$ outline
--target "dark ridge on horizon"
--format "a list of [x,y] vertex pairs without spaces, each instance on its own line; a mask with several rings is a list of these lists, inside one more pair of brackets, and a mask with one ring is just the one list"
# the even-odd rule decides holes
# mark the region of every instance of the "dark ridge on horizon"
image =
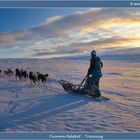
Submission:
[[[140,62],[140,48],[126,48],[124,49],[119,49],[107,51],[103,53],[98,52],[100,53],[96,54],[99,55],[102,59],[106,60],[110,60],[123,61],[123,60],[126,61],[133,61]],[[90,52],[89,55],[77,56],[68,56],[64,58],[56,58],[59,59],[71,59],[72,61],[72,59],[76,60],[74,59],[79,60],[89,60],[90,58]]]

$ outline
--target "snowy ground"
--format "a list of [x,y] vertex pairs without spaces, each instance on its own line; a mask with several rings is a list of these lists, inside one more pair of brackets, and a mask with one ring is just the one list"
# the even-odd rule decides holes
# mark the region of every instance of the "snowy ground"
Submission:
[[31,85],[29,81],[23,82],[16,81],[14,77],[10,80],[7,80],[3,75],[0,79],[0,131],[8,132],[15,131],[74,131],[108,132],[119,131],[140,131],[140,89],[139,85],[140,81],[140,77],[139,62],[113,61],[109,61],[105,60],[103,69],[104,75],[101,81],[101,85],[102,95],[111,99],[108,101],[97,101],[84,97],[70,95],[65,93],[59,84],[57,80],[65,79],[75,83],[79,83],[84,77],[87,71],[89,63],[88,60],[66,60],[62,59],[46,60],[20,60],[0,59],[0,69],[5,70],[10,67],[11,69],[20,68],[26,69],[29,71],[31,70],[35,72],[39,71],[43,73],[49,73],[50,76],[48,80],[46,85],[35,86]]

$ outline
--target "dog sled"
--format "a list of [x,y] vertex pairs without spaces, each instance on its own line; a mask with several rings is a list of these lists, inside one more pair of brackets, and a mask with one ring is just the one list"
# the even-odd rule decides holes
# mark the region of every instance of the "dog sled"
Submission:
[[80,96],[84,96],[89,97],[93,99],[101,101],[102,100],[109,100],[109,98],[103,96],[97,97],[95,97],[89,94],[81,95],[79,91],[80,91],[80,89],[84,87],[83,83],[85,82],[86,78],[86,76],[83,81],[79,84],[77,85],[65,80],[60,80],[60,83],[63,88],[66,92],[66,93]]

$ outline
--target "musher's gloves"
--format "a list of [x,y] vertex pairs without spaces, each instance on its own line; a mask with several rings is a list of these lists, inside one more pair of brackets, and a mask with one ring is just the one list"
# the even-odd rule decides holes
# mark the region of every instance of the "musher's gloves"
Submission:
[[88,76],[88,77],[92,77],[92,74],[91,74],[89,75]]

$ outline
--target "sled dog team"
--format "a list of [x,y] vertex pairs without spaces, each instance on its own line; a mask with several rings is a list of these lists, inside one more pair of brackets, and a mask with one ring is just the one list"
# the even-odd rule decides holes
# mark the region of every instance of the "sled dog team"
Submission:
[[15,76],[16,80],[25,81],[29,79],[32,85],[33,84],[38,84],[43,83],[44,85],[47,81],[47,77],[49,77],[49,74],[43,74],[39,72],[35,72],[37,73],[31,71],[29,72],[25,71],[27,70],[20,69],[16,69],[14,74],[14,71],[13,70],[9,68],[8,70],[4,70],[2,74],[2,70],[0,70],[0,77],[1,77],[3,73],[7,78],[8,80],[12,79],[12,78],[14,75],[15,74]]
[[[83,86],[76,91],[75,92],[79,94],[85,95],[88,94],[94,97],[98,97],[102,95],[101,94],[99,87],[99,83],[102,76],[102,72],[103,64],[99,56],[96,55],[96,51],[94,50],[92,51],[91,52],[90,66],[89,68],[86,77],[86,79]],[[46,84],[47,77],[50,75],[46,74],[42,74],[39,72],[35,73],[31,72],[28,73],[26,70],[20,69],[21,70],[17,69],[15,71],[16,80],[25,80],[29,79],[31,81],[31,85],[32,83],[37,84],[41,83],[40,82],[44,84],[45,82]],[[8,71],[4,71],[4,75],[6,75],[9,80],[14,74],[14,72],[10,69],[6,70]],[[2,70],[0,70],[0,75],[2,75]]]

